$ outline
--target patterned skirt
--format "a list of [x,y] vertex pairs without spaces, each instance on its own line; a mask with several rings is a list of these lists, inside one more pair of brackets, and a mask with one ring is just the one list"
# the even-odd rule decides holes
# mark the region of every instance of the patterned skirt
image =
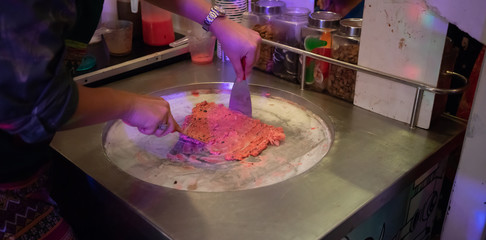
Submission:
[[75,239],[74,235],[70,226],[59,214],[56,204],[49,195],[46,187],[47,177],[43,168],[38,174],[24,181],[12,183],[0,183],[0,240],[33,240],[37,239],[50,240],[66,240]]

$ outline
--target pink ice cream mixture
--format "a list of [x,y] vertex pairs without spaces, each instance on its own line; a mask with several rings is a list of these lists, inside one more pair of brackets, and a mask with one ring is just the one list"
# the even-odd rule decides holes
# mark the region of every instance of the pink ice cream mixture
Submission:
[[207,151],[214,155],[223,155],[225,160],[242,160],[249,156],[257,156],[270,144],[278,146],[285,138],[284,130],[280,127],[275,127],[261,122],[260,120],[251,118],[241,113],[229,109],[222,104],[209,103],[205,101],[196,105],[192,110],[192,114],[187,116],[182,126],[184,134],[190,137],[204,143]]

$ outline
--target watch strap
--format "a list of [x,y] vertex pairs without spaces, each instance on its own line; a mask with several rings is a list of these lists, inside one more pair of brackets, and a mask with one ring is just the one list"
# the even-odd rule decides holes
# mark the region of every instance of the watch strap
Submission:
[[215,7],[211,7],[209,13],[203,22],[202,27],[205,31],[209,31],[209,28],[216,18],[225,16],[225,13],[223,9],[217,6],[213,6]]

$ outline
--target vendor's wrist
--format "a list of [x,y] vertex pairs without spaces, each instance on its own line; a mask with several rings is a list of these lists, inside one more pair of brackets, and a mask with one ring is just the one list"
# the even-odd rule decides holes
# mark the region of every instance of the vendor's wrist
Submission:
[[208,14],[204,20],[202,26],[204,30],[209,31],[211,30],[214,22],[217,22],[221,20],[226,18],[226,14],[224,9],[222,7],[216,6],[212,6],[214,7],[211,7]]
[[209,29],[209,31],[210,31],[214,34],[219,31],[219,29],[225,28],[223,27],[227,22],[228,21],[232,21],[226,17],[221,17],[216,19],[215,20],[211,25]]

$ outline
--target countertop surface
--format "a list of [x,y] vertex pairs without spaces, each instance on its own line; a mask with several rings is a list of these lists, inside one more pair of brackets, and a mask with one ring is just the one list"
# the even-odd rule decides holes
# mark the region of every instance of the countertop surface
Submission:
[[[268,74],[254,70],[249,81],[250,85],[276,88],[299,96],[317,105],[329,116],[334,134],[334,140],[328,154],[309,170],[284,181],[267,186],[247,190],[214,192],[203,192],[179,190],[147,183],[128,174],[109,161],[103,148],[102,137],[106,123],[57,133],[51,145],[57,151],[125,203],[131,209],[164,235],[173,239],[340,239],[431,167],[447,155],[449,151],[460,144],[466,126],[463,122],[443,116],[433,123],[431,129],[410,129],[408,125],[362,109],[351,104],[320,93],[300,90],[300,86],[285,81]],[[198,83],[231,82],[235,79],[231,64],[217,62],[207,65],[196,65],[186,60],[104,85],[112,88],[147,94],[164,89]]]

